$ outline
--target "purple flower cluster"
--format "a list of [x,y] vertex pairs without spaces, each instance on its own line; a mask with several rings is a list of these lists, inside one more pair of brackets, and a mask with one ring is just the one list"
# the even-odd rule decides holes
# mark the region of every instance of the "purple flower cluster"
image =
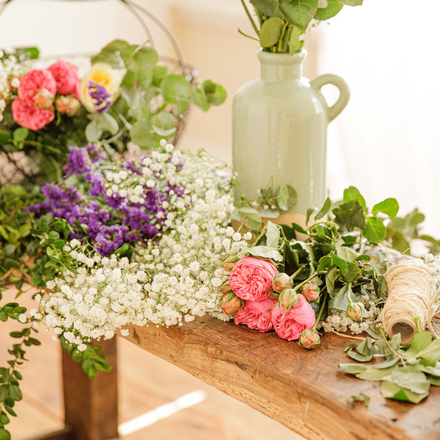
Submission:
[[68,155],[67,164],[63,169],[66,175],[72,176],[73,175],[83,175],[86,180],[89,181],[94,170],[94,165],[98,166],[101,160],[105,159],[105,153],[101,151],[97,145],[92,143],[88,143],[85,148],[75,147],[71,147]]
[[[89,144],[84,148],[72,147],[68,159],[68,163],[64,169],[67,175],[82,175],[88,183],[89,197],[80,193],[77,188],[64,184],[56,186],[47,184],[41,189],[46,198],[45,202],[30,207],[29,211],[34,212],[36,216],[40,216],[50,211],[55,217],[62,218],[78,229],[76,233],[71,233],[72,237],[80,239],[89,239],[93,244],[96,250],[103,256],[109,256],[123,244],[153,238],[161,231],[155,226],[155,222],[163,223],[168,215],[162,203],[168,200],[171,191],[179,197],[184,195],[184,187],[169,184],[159,192],[156,188],[149,188],[144,184],[143,203],[133,203],[116,192],[109,196],[106,191],[103,174],[96,168],[105,156],[95,144]],[[128,172],[142,175],[142,171],[135,166],[132,161],[126,161],[123,166]]]
[[94,100],[93,104],[95,107],[97,113],[102,113],[108,109],[112,104],[112,95],[108,93],[106,88],[102,85],[98,84],[94,81],[89,80],[88,88],[89,92],[89,96]]

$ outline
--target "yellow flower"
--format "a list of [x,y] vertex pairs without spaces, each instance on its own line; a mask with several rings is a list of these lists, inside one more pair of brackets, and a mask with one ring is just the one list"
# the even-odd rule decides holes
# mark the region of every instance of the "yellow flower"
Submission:
[[126,69],[113,69],[109,64],[99,62],[93,65],[87,74],[82,78],[80,86],[80,99],[85,108],[91,113],[94,113],[103,106],[97,106],[96,98],[91,97],[90,84],[94,84],[104,86],[108,95],[111,95],[108,99],[111,103],[115,102],[119,95],[121,84],[126,73]]

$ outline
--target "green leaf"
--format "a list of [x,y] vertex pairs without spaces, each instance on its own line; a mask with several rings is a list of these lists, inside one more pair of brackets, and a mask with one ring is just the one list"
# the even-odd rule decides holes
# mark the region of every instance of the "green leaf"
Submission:
[[432,337],[430,332],[418,332],[420,333],[416,333],[411,343],[411,346],[406,352],[407,355],[414,355],[425,349],[430,345],[432,341]]
[[428,392],[430,387],[430,382],[426,378],[424,374],[413,367],[404,367],[393,371],[391,375],[391,381],[397,385],[405,389],[417,394],[424,394]]
[[335,221],[346,228],[348,231],[352,231],[356,227],[363,229],[365,228],[364,212],[363,208],[357,200],[352,200],[338,206],[338,207],[333,210],[333,214],[335,215]]
[[363,4],[363,0],[342,0],[346,5],[353,6],[358,6]]
[[100,139],[103,133],[103,131],[99,126],[96,119],[93,119],[86,127],[85,132],[86,138],[88,142],[98,142]]
[[175,123],[175,119],[170,113],[164,112],[160,112],[152,117],[150,121],[152,125],[154,132],[163,137],[168,137],[174,134],[176,130]]
[[361,194],[358,189],[352,186],[350,186],[350,187],[344,190],[343,201],[344,203],[348,202],[352,200],[357,200],[359,203],[363,208],[366,213],[367,211],[366,203],[364,198]]
[[116,39],[110,43],[102,49],[102,52],[107,52],[112,53],[118,51],[120,51],[129,46],[129,44],[125,41]]
[[404,389],[393,383],[389,381],[383,381],[381,387],[381,391],[382,395],[386,398],[403,401],[414,403],[416,404],[420,402],[429,395],[429,391],[424,394],[417,394],[410,391]]
[[269,17],[276,17],[283,18],[283,15],[279,8],[278,3],[279,5],[279,0],[250,0],[250,3],[260,12],[265,15]]
[[394,198],[388,198],[383,201],[375,205],[372,210],[372,215],[376,215],[380,212],[381,212],[386,215],[387,215],[391,218],[395,218],[399,210],[399,205],[398,201]]
[[324,21],[322,20],[327,20],[337,15],[342,9],[344,5],[343,1],[341,0],[328,0],[328,6],[325,8],[318,8],[316,13],[314,17],[314,19]]
[[329,197],[328,196],[323,206],[320,211],[319,211],[315,217],[315,220],[319,220],[325,216],[327,214],[331,207],[331,201]]
[[354,375],[359,374],[365,371],[367,368],[365,365],[348,363],[349,364],[339,364],[338,366],[343,369],[345,373]]
[[256,257],[269,258],[275,261],[279,262],[283,261],[283,257],[277,249],[268,247],[269,246],[255,246],[253,247],[246,248],[245,247],[244,252],[248,253]]
[[89,379],[93,379],[95,378],[97,374],[97,370],[95,366],[93,361],[90,359],[86,359],[82,364],[82,368],[84,372],[88,375]]
[[376,369],[380,369],[380,370],[384,369],[388,369],[396,365],[399,360],[398,356],[383,362],[379,363],[373,365],[372,368]]
[[246,227],[252,230],[258,230],[263,225],[261,216],[258,211],[253,208],[247,207],[243,207],[236,210],[237,214],[240,221],[244,222]]
[[281,185],[277,191],[277,203],[279,208],[283,211],[288,211],[296,205],[297,201],[297,194],[295,190],[292,186],[288,185]]
[[119,126],[116,120],[109,113],[105,112],[100,114],[99,114],[96,120],[97,122],[98,127],[103,131],[107,131],[114,135],[119,131]]
[[356,263],[357,262],[352,262],[348,264],[347,273],[345,276],[345,281],[349,283],[355,281],[357,277],[361,274],[361,271]]
[[280,231],[279,227],[272,223],[273,222],[268,221],[267,226],[266,234],[267,246],[274,248],[278,248],[279,244],[280,236]]
[[9,440],[11,439],[11,435],[10,432],[3,428],[0,428],[0,440]]
[[192,91],[190,83],[181,75],[176,75],[172,74],[165,77],[162,82],[160,87],[162,95],[166,103],[177,103],[178,111],[179,113],[183,113],[189,105]]
[[224,103],[227,97],[226,90],[221,86],[209,80],[203,82],[202,87],[207,99],[208,104],[215,106],[218,106]]
[[13,136],[15,141],[20,142],[24,141],[28,136],[29,134],[29,130],[26,128],[21,127],[19,128],[18,128],[14,131]]
[[329,293],[330,297],[333,297],[334,289],[335,282],[338,280],[340,274],[337,266],[332,266],[327,273],[325,277],[325,281],[328,293]]
[[417,353],[417,357],[420,357],[431,363],[435,364],[436,362],[440,361],[440,339],[435,339],[435,340],[431,342],[429,346],[422,350]]
[[11,415],[15,417],[17,417],[17,415],[13,409],[9,405],[5,405],[5,410]]
[[286,20],[296,26],[305,31],[307,28],[310,22],[316,13],[317,12],[319,0],[294,0],[283,4],[279,4],[280,9],[284,15]]
[[134,51],[128,62],[128,65],[131,70],[136,72],[146,68],[151,68],[155,66],[159,59],[156,51],[152,48],[146,47]]
[[384,239],[386,235],[386,229],[383,223],[382,219],[374,217],[367,217],[367,224],[363,232],[364,237],[372,243],[374,244],[381,243]]
[[142,148],[148,148],[152,146],[154,142],[153,134],[151,133],[152,129],[150,122],[146,119],[142,118],[133,125],[130,131],[131,140],[137,145]]
[[192,102],[205,112],[210,109],[210,104],[208,103],[206,95],[204,91],[195,84],[194,84],[192,88],[192,93],[191,98]]
[[356,259],[359,255],[356,251],[348,247],[342,246],[336,246],[336,253],[338,257],[349,263],[355,261]]
[[352,291],[349,292],[348,287],[348,285],[344,285],[339,291],[329,302],[329,308],[337,309],[342,311],[346,311],[348,307],[349,303],[348,298],[348,294]]
[[369,406],[370,402],[370,397],[362,393],[359,394],[351,396],[353,400],[353,401],[357,401],[364,402],[367,407]]
[[156,87],[160,87],[161,85],[162,80],[171,73],[170,68],[167,66],[155,66],[153,69],[153,85]]
[[16,249],[16,246],[14,244],[8,243],[3,248],[3,250],[6,256],[10,256],[9,257],[13,255]]
[[[366,356],[363,355],[352,349],[347,352],[348,356],[352,359],[357,361],[358,362],[368,362],[372,360],[373,356],[373,354]],[[355,376],[358,377],[358,376],[359,375]]]
[[11,140],[11,136],[10,135],[7,131],[1,130],[0,131],[0,145],[4,145],[8,144]]
[[47,219],[45,216],[42,216],[38,221],[38,228],[42,231],[46,233],[48,233],[50,229],[48,220]]
[[381,381],[392,373],[396,367],[394,366],[389,368],[383,369],[376,369],[371,366],[361,373],[356,375],[357,378],[362,380],[373,381]]
[[137,78],[137,83],[141,88],[145,90],[149,88],[153,80],[153,69],[149,67],[144,67],[142,68],[135,73],[137,73],[136,80]]
[[264,21],[261,27],[260,34],[260,43],[263,48],[270,47],[274,45],[279,41],[284,24],[283,20],[278,17],[271,17]]
[[289,54],[292,55],[297,52],[301,51],[302,48],[304,44],[304,41],[301,41],[300,38],[302,31],[297,27],[292,25],[289,40]]

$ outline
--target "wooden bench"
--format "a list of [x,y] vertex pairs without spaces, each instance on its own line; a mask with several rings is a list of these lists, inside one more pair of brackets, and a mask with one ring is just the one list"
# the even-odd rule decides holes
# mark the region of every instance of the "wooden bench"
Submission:
[[[347,375],[338,369],[338,363],[352,362],[343,351],[350,340],[333,334],[326,334],[322,339],[321,347],[313,351],[303,350],[294,343],[282,340],[273,333],[261,334],[248,328],[204,317],[180,327],[129,327],[130,335],[126,338],[143,349],[185,370],[206,383],[247,404],[310,440],[440,440],[440,390],[434,387],[426,400],[418,405],[387,400],[380,395],[380,383],[363,381]],[[99,373],[96,380],[90,383],[80,367],[64,354],[63,359],[66,407],[66,424],[70,425],[74,434],[61,437],[44,437],[44,440],[105,440],[117,437],[116,398],[116,370],[108,375]],[[105,349],[113,366],[116,361],[115,340],[105,342]],[[371,398],[369,408],[360,402],[353,402],[351,396],[363,392]]]

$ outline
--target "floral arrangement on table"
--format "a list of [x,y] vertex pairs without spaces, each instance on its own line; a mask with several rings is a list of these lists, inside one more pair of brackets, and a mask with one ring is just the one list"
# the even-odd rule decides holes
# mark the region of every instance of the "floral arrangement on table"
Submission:
[[0,145],[7,153],[24,151],[29,159],[39,166],[46,176],[41,182],[60,179],[62,174],[60,165],[64,165],[71,146],[83,147],[89,142],[101,142],[108,156],[125,151],[127,143],[131,141],[140,147],[146,149],[158,148],[160,139],[170,139],[176,134],[176,125],[192,102],[206,112],[211,106],[219,106],[226,100],[226,92],[221,86],[208,80],[199,85],[180,75],[173,74],[169,67],[158,65],[159,56],[152,47],[133,45],[121,40],[116,40],[104,47],[100,53],[91,57],[92,68],[80,79],[77,67],[61,59],[44,70],[30,68],[27,58],[37,58],[39,52],[27,51],[18,56],[0,52]]
[[267,51],[275,53],[288,53],[292,54],[298,52],[303,48],[304,41],[299,39],[306,31],[309,27],[334,17],[340,12],[344,6],[357,6],[362,5],[363,0],[256,0],[250,0],[251,5],[253,6],[259,27],[257,26],[244,0],[240,0],[249,19],[259,39],[249,36],[238,30],[242,35],[259,41],[262,48]]

